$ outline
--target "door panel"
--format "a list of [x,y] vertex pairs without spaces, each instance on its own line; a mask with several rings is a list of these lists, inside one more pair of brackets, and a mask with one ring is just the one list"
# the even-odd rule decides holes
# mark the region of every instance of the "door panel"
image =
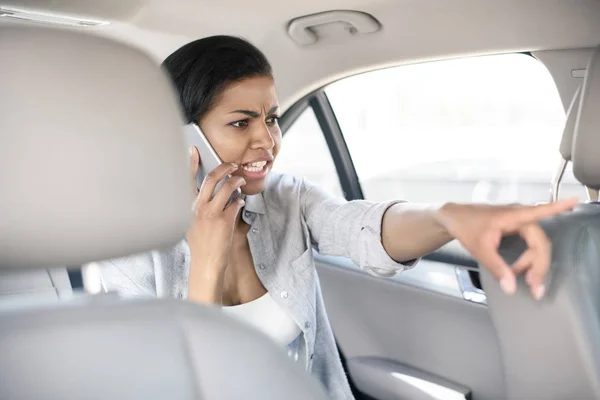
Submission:
[[[456,271],[457,266],[453,266],[445,262],[423,259],[418,262],[418,267],[409,269],[400,274],[387,279],[393,282],[400,283],[414,287],[449,296],[459,299],[463,299],[462,289]],[[337,267],[353,270],[362,273],[350,259],[342,257],[323,256],[314,251],[314,256],[320,263],[333,265]]]
[[[423,289],[392,279],[385,279],[373,277],[334,258],[317,257],[317,266],[327,311],[339,344],[350,367],[360,356],[386,360],[419,370],[473,390],[473,400],[503,399],[503,373],[497,337],[486,307],[469,301]],[[355,382],[359,383],[366,378],[350,376]]]
[[[564,110],[556,85],[548,70],[534,58],[523,53],[419,64],[377,71],[341,80],[313,93],[292,112],[282,118],[284,132],[289,126],[295,141],[294,156],[284,157],[283,171],[311,178],[315,176],[331,193],[342,194],[347,200],[362,199],[381,201],[398,198],[424,202],[533,203],[547,200],[548,181],[555,170],[554,154],[562,133]],[[347,259],[315,256],[326,307],[352,383],[367,395],[364,400],[433,399],[504,399],[504,372],[496,333],[488,313],[475,262],[457,243],[451,243],[421,260],[415,268],[389,279],[377,278],[361,271]],[[566,196],[583,192],[569,170],[561,193]],[[312,107],[311,124],[291,124],[303,108]],[[325,149],[329,151],[326,157],[305,157]]]
[[353,357],[348,365],[356,385],[362,392],[381,400],[464,400],[472,398],[470,389],[422,371],[388,360],[370,357]]

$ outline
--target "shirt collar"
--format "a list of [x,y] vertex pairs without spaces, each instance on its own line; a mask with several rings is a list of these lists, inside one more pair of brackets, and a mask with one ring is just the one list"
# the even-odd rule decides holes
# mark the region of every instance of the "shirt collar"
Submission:
[[263,192],[258,194],[249,196],[246,196],[245,201],[245,211],[247,211],[258,214],[265,214],[266,208],[265,201],[263,196]]

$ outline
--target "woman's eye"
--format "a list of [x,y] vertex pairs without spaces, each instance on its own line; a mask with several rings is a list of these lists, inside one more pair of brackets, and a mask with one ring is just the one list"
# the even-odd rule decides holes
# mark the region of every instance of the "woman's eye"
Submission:
[[266,120],[267,124],[272,125],[276,125],[278,123],[279,119],[280,118],[276,116],[272,116],[274,117],[271,117]]
[[231,126],[239,128],[243,128],[248,126],[248,121],[246,120],[240,120],[242,121],[237,121],[230,124]]

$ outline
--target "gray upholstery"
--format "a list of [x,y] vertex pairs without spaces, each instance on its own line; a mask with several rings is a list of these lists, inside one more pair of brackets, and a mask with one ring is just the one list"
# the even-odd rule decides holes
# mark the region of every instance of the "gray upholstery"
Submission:
[[[574,212],[543,222],[543,228],[552,240],[553,250],[552,265],[547,284],[547,293],[544,299],[538,302],[533,299],[526,284],[521,279],[517,293],[512,296],[505,295],[495,280],[486,272],[482,272],[482,282],[487,296],[489,312],[497,332],[504,366],[507,400],[536,399],[552,400],[575,399],[600,399],[600,321],[598,312],[600,308],[600,271],[598,264],[600,257],[600,207],[596,204],[582,204]],[[501,254],[512,263],[526,247],[520,238],[512,237],[504,240],[501,246]]]
[[[596,203],[580,204],[571,212],[542,221],[542,226],[552,242],[553,253],[551,267],[546,284],[547,289],[546,296],[539,302],[533,299],[523,277],[520,277],[518,291],[514,296],[506,296],[489,273],[482,271],[482,280],[487,296],[489,311],[498,335],[503,360],[507,398],[511,400],[532,399],[556,400],[563,399],[600,399],[600,252],[600,205]],[[595,109],[599,104],[600,86],[596,83],[600,77],[597,52],[588,71],[582,92],[582,97],[574,138],[572,160],[578,171],[578,177],[587,185],[600,183],[598,171],[593,171],[597,163],[588,157],[600,155],[600,142],[595,136],[593,121],[600,123]],[[501,254],[511,263],[525,250],[525,243],[518,237],[509,237],[504,239],[500,247]],[[582,152],[582,142],[589,148]]]
[[41,28],[3,27],[0,36],[0,89],[0,191],[0,268],[47,267],[81,264],[86,261],[118,256],[169,245],[181,239],[191,213],[191,200],[181,115],[172,86],[148,56],[116,42],[91,36]]
[[573,148],[573,171],[576,178],[583,184],[588,187],[596,190],[600,189],[600,158],[599,154],[600,144],[600,137],[599,133],[600,127],[600,50],[596,49],[588,66],[581,94],[580,109],[576,124],[575,137]]
[[111,400],[237,400],[241,399],[272,400],[326,400],[325,396],[316,382],[260,332],[256,332],[225,316],[218,310],[173,300],[126,301],[100,297],[87,305],[74,303],[64,307],[20,312],[9,319],[10,324],[0,323],[0,378],[0,398],[8,400],[82,400],[86,399]]
[[[56,285],[44,269],[49,265],[74,265],[168,245],[184,236],[192,203],[181,120],[173,91],[161,70],[149,58],[125,45],[64,30],[0,27],[0,86],[3,91],[0,102],[0,267],[4,284],[22,291]],[[288,358],[283,349],[258,332],[222,314],[219,310],[176,300],[125,301],[110,295],[91,296],[75,295],[67,302],[46,301],[45,296],[36,296],[37,301],[0,308],[0,400],[148,400],[327,399],[320,385]]]

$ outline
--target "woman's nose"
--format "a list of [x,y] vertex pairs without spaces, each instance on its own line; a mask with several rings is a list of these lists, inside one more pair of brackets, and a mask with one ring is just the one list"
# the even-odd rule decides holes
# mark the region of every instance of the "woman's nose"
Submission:
[[274,147],[274,140],[272,135],[268,127],[265,125],[257,129],[254,136],[253,141],[253,148],[263,148],[269,150]]

